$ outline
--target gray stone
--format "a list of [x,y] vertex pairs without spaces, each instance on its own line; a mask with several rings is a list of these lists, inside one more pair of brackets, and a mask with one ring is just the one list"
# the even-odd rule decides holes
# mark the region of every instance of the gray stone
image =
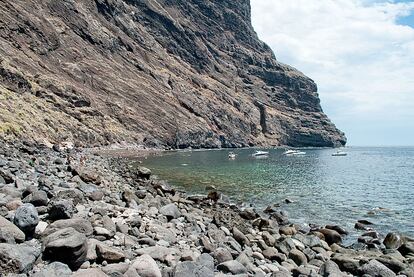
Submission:
[[136,250],[136,253],[139,255],[148,255],[152,257],[153,259],[158,260],[162,262],[164,262],[166,257],[169,255],[175,254],[177,251],[174,249],[161,246],[150,246],[152,247],[143,248]]
[[49,218],[54,220],[65,219],[71,219],[75,211],[75,208],[72,200],[70,199],[60,199],[58,200],[52,200],[50,204],[49,205]]
[[346,275],[344,274],[343,274],[336,263],[332,261],[327,261],[320,267],[319,274],[322,275],[324,277],[340,277]]
[[96,251],[98,258],[102,261],[106,261],[110,263],[115,263],[123,261],[125,258],[125,254],[119,250],[110,247],[102,243],[100,243],[96,245]]
[[73,277],[108,277],[101,269],[97,268],[92,268],[88,269],[81,269],[75,272],[72,276]]
[[296,249],[293,249],[289,254],[289,256],[288,257],[294,261],[298,266],[302,265],[306,265],[307,263],[307,258],[305,254],[304,254],[300,251]]
[[214,252],[214,254],[213,254],[216,259],[218,263],[222,263],[228,261],[233,260],[233,258],[229,250],[225,248],[219,247],[221,248],[217,248]]
[[248,238],[239,230],[235,227],[233,227],[233,236],[235,240],[243,246],[244,245],[250,245],[250,242]]
[[44,252],[43,253],[44,259],[54,261],[59,261],[67,264],[73,269],[78,269],[82,263],[86,260],[87,248],[87,240],[85,235],[78,232],[74,228],[69,227],[58,231],[53,233],[46,237],[43,243]]
[[217,267],[217,269],[222,271],[226,273],[239,274],[247,273],[247,271],[246,267],[237,261],[235,260],[231,260],[233,261],[229,261],[219,264]]
[[33,235],[36,227],[39,222],[39,218],[38,213],[36,209],[32,204],[28,203],[21,206],[17,209],[13,221],[16,226],[25,233],[29,237]]
[[72,271],[70,269],[66,264],[58,262],[54,262],[50,264],[49,264],[39,272],[36,272],[36,273],[31,276],[33,277],[69,277],[72,275]]
[[125,274],[124,276],[127,277],[162,277],[161,271],[160,270],[157,264],[154,259],[150,256],[146,254],[144,254],[136,259]]
[[178,218],[181,216],[181,213],[177,206],[173,203],[166,205],[160,208],[159,211],[162,215],[166,216],[168,220],[170,220]]
[[15,245],[3,243],[0,243],[0,273],[4,274],[9,273],[26,273],[31,270],[37,258],[41,253],[40,249],[24,245]]
[[46,206],[48,203],[48,198],[46,192],[42,190],[37,190],[35,191],[34,191],[23,199],[23,202],[26,203],[30,203],[34,205],[35,206]]
[[262,251],[263,256],[268,259],[271,260],[275,260],[277,259],[277,255],[278,253],[277,249],[273,247],[270,247]]
[[360,268],[360,271],[359,269],[361,275],[366,274],[367,274],[373,277],[393,277],[397,275],[391,270],[381,263],[375,260],[371,260]]
[[183,262],[176,265],[174,269],[174,277],[212,277],[214,276],[214,272],[212,268],[203,265],[199,263],[187,261],[188,262]]
[[0,231],[1,235],[5,241],[11,240],[13,243],[14,241],[19,243],[24,241],[25,239],[25,234],[15,225],[4,217],[0,216]]

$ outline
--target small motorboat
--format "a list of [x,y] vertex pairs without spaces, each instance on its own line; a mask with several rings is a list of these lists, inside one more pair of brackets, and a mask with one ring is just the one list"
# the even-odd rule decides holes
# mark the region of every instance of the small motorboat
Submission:
[[302,155],[306,155],[306,152],[301,151],[297,150],[289,149],[290,150],[286,150],[283,154],[283,155],[290,156]]
[[347,156],[347,153],[343,151],[339,150],[337,152],[333,153],[332,152],[332,156]]
[[235,153],[231,152],[229,152],[228,157],[230,159],[235,159],[237,155]]
[[269,154],[269,152],[265,151],[257,151],[251,155],[254,157],[267,157]]

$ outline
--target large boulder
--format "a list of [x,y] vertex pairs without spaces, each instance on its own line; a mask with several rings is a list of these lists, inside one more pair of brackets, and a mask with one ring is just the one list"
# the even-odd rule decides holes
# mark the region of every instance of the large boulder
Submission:
[[29,237],[33,235],[36,227],[39,222],[39,218],[38,213],[34,205],[28,203],[19,207],[16,211],[13,222],[17,227],[25,233]]
[[123,275],[126,277],[161,277],[162,275],[160,270],[157,264],[154,259],[150,256],[146,254],[144,254],[136,259],[129,268],[127,272]]
[[0,240],[4,240],[3,242],[11,241],[12,242],[14,241],[19,243],[24,241],[25,239],[25,234],[15,225],[4,217],[0,216]]
[[25,273],[29,272],[32,268],[36,260],[40,254],[40,249],[24,245],[15,245],[3,243],[0,243],[0,274],[15,273]]
[[55,232],[51,234],[44,239],[43,246],[44,251],[43,256],[45,260],[58,261],[68,264],[72,269],[77,269],[86,260],[87,248],[87,240],[85,235],[78,232],[73,228],[69,227]]

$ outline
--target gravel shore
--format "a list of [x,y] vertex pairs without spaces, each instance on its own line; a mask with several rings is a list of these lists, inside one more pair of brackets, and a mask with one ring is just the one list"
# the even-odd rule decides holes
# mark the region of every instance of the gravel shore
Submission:
[[251,206],[239,206],[232,203],[229,198],[212,187],[205,195],[189,195],[177,191],[166,182],[152,175],[150,169],[130,167],[127,159],[56,146],[51,149],[44,146],[22,142],[8,143],[0,142],[0,276],[99,276],[151,277],[232,276],[366,276],[414,276],[414,240],[395,233],[390,233],[382,240],[366,221],[357,222],[355,227],[367,230],[351,247],[343,247],[342,240],[348,232],[339,226],[298,226],[290,222],[286,214],[275,204],[260,212]]

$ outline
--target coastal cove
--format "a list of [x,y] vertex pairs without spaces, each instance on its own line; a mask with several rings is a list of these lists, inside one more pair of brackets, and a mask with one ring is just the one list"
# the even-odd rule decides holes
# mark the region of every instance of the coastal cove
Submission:
[[[229,150],[190,151],[167,152],[162,155],[150,156],[143,161],[143,165],[151,169],[155,174],[181,189],[192,194],[206,194],[206,186],[213,186],[237,203],[250,203],[261,211],[269,205],[280,203],[282,210],[287,211],[292,222],[299,224],[337,224],[347,229],[351,233],[344,242],[354,243],[363,231],[354,230],[356,220],[365,219],[374,223],[372,228],[384,235],[391,231],[400,232],[410,236],[414,236],[414,205],[412,201],[414,197],[414,174],[412,170],[414,166],[414,147],[347,147],[347,157],[332,157],[333,149],[306,149],[307,155],[298,157],[282,155],[283,149],[271,149],[268,159],[256,159],[251,156],[253,149],[240,149],[232,151],[238,155],[234,161],[227,158]],[[293,200],[293,203],[285,203],[285,199]]]

